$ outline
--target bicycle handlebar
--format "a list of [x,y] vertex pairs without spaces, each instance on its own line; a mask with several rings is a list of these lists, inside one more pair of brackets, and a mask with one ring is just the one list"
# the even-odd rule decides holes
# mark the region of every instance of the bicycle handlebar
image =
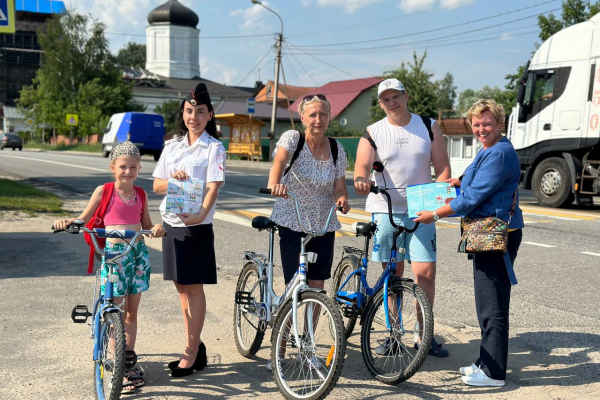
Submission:
[[[323,230],[320,232],[313,231],[305,228],[302,222],[301,214],[300,213],[299,202],[295,194],[289,192],[286,194],[294,199],[295,205],[296,213],[299,225],[303,232],[312,236],[322,236],[327,233],[327,230],[330,224],[336,209],[341,211],[342,207],[335,205],[330,210],[327,221]],[[259,193],[266,194],[271,194],[271,188],[259,188]]]
[[398,226],[393,219],[393,215],[391,203],[391,198],[388,192],[389,188],[381,187],[372,185],[369,192],[376,194],[382,194],[386,199],[388,210],[389,221],[393,227],[399,230],[403,230],[407,233],[413,233],[417,228],[421,224],[417,221],[412,229],[405,227]]
[[54,225],[50,226],[54,233],[63,232],[74,234],[78,234],[83,231],[89,234],[92,241],[97,252],[102,255],[105,255],[104,250],[100,248],[97,241],[97,237],[104,238],[131,239],[131,241],[127,243],[127,247],[124,252],[121,253],[112,259],[117,259],[123,257],[131,251],[133,247],[131,243],[135,243],[136,239],[140,236],[146,234],[153,234],[153,230],[140,230],[140,231],[108,229],[96,228],[91,230],[86,227],[84,220],[75,220],[72,224],[66,227],[66,229],[55,230]]

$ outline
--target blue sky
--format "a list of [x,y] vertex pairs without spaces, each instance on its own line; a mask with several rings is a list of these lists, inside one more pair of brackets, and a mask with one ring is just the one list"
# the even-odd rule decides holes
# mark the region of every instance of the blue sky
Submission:
[[[449,72],[453,74],[459,92],[468,88],[479,89],[485,85],[505,87],[504,75],[515,71],[530,58],[535,43],[539,41],[536,15],[554,10],[554,14],[560,14],[561,1],[534,0],[269,0],[262,2],[280,15],[284,24],[283,66],[287,83],[302,86],[322,85],[330,81],[377,76],[386,70],[398,67],[402,61],[411,61],[413,52],[427,52],[426,67],[437,80]],[[274,34],[280,30],[279,20],[274,14],[248,0],[179,0],[197,13],[200,19],[200,64],[202,77],[224,84],[252,86],[259,76],[263,82],[274,78]],[[66,0],[67,7],[81,13],[88,13],[106,24],[111,50],[115,52],[129,41],[144,43],[148,12],[167,0]],[[215,37],[263,35],[261,36],[219,39]]]

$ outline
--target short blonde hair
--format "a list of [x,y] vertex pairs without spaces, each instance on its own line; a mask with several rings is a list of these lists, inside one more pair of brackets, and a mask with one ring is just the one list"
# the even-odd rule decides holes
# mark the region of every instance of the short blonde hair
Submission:
[[500,127],[505,119],[505,111],[502,105],[497,103],[491,99],[480,99],[475,102],[466,114],[466,118],[472,126],[472,121],[473,117],[481,117],[482,113],[489,110]]
[[326,107],[329,119],[330,117],[331,119],[331,106],[328,100],[324,100],[320,98],[316,95],[315,95],[311,98],[307,100],[305,99],[309,96],[307,96],[301,101],[298,107],[299,115],[303,115],[305,108],[306,105],[314,102],[318,102],[324,104]]

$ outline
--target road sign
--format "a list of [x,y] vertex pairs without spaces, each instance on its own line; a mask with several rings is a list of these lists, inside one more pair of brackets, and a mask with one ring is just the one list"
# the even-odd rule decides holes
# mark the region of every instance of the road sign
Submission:
[[78,124],[78,115],[76,114],[67,114],[66,119],[66,124],[72,126],[77,126]]
[[25,122],[30,126],[32,126],[34,124],[34,120],[31,118],[27,118]]
[[255,112],[255,98],[248,98],[247,101],[247,113],[250,114],[254,114]]
[[0,0],[0,33],[15,33],[15,23],[16,19],[15,14],[15,0]]

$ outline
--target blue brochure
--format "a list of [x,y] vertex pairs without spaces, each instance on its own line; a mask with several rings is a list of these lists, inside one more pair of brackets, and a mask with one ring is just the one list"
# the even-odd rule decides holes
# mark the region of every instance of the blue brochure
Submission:
[[449,183],[441,182],[408,186],[406,189],[407,194],[408,212],[409,218],[417,218],[416,212],[423,211],[433,211],[448,203],[459,195],[460,191],[458,187],[452,187]]

